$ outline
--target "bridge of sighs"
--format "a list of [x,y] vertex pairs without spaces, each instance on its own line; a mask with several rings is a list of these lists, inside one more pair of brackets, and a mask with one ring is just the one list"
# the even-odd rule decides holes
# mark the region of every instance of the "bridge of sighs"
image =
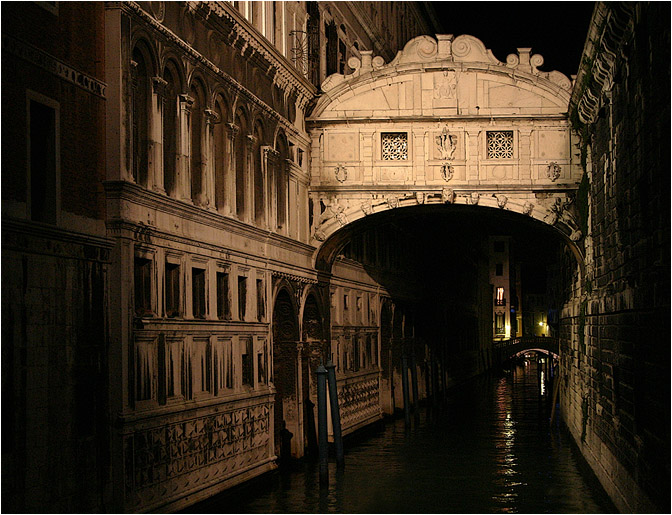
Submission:
[[355,71],[349,75],[332,74],[322,85],[322,94],[307,122],[312,138],[311,188],[312,242],[318,249],[315,266],[327,270],[342,247],[352,222],[378,213],[422,205],[467,205],[515,213],[553,227],[574,251],[582,233],[576,221],[575,194],[582,176],[578,144],[570,129],[567,113],[572,83],[563,73],[540,71],[544,58],[523,47],[501,62],[474,36],[437,35],[416,37],[389,63],[367,51],[347,63]]

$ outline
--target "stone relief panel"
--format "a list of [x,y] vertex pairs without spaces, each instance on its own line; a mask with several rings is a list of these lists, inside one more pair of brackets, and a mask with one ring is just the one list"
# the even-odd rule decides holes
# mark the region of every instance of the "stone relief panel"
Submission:
[[533,132],[533,138],[535,149],[534,158],[547,159],[555,161],[561,161],[569,158],[569,133],[565,130],[539,130]]
[[380,182],[387,182],[402,183],[408,180],[410,174],[410,170],[406,167],[382,167],[379,172]]
[[494,180],[498,181],[505,180],[509,180],[514,178],[514,174],[516,167],[513,165],[484,165],[483,169],[485,172],[485,176],[486,180]]
[[359,134],[356,132],[337,132],[335,133],[327,133],[325,140],[325,161],[330,162],[359,162]]
[[125,479],[128,507],[141,506],[146,507],[167,502],[199,487],[205,486],[215,480],[219,482],[243,469],[264,461],[271,455],[269,425],[271,403],[263,403],[254,406],[242,407],[222,413],[216,413],[166,425],[156,428],[138,430],[124,438]]

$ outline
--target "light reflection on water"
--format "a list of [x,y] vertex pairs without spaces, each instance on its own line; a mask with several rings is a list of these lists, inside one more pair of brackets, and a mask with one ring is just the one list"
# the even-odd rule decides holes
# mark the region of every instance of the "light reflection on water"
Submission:
[[280,473],[266,480],[220,496],[191,508],[191,512],[258,513],[588,513],[613,512],[613,507],[593,478],[586,478],[579,471],[575,454],[567,434],[558,427],[550,428],[548,422],[548,405],[540,400],[535,367],[518,368],[513,377],[480,380],[456,392],[440,412],[423,409],[409,431],[405,430],[403,419],[393,421],[380,430],[346,449],[346,467],[342,471],[330,462],[328,487],[320,488],[317,465],[297,463],[291,473]]

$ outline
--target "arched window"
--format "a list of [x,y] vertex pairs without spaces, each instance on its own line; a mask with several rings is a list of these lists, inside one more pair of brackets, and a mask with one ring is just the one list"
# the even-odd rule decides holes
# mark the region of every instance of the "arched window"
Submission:
[[262,226],[265,219],[265,190],[262,158],[263,159],[261,147],[263,142],[263,132],[260,124],[256,122],[254,130],[253,162],[254,170],[254,208],[255,224]]
[[239,128],[235,143],[235,179],[236,201],[236,214],[239,219],[244,219],[246,211],[246,194],[247,190],[246,185],[246,163],[247,127],[243,117],[240,113],[236,115],[235,125]]
[[215,110],[218,120],[214,127],[214,161],[215,183],[215,204],[217,209],[221,211],[226,205],[226,179],[228,171],[227,137],[225,123],[228,119],[228,110],[225,102],[220,95],[215,102],[214,110]]
[[287,197],[288,183],[286,170],[287,148],[287,144],[283,134],[279,134],[278,141],[276,147],[278,154],[275,173],[276,187],[276,196],[277,228],[282,229],[286,226],[287,204]]
[[167,193],[172,196],[176,196],[176,168],[178,123],[177,110],[178,101],[177,96],[177,87],[176,82],[177,76],[174,71],[170,71],[172,67],[167,66],[164,71],[163,77],[166,82],[165,93],[165,97],[163,107],[163,158],[164,186]]
[[203,90],[199,83],[194,83],[190,90],[190,95],[193,99],[193,103],[190,116],[191,146],[190,153],[191,175],[191,197],[193,202],[197,205],[201,205],[205,203],[205,198],[203,194],[203,170],[204,172],[202,147],[204,123],[204,114]]
[[132,58],[135,63],[135,67],[132,80],[132,176],[136,183],[147,187],[148,171],[148,149],[149,127],[149,101],[151,97],[147,63],[144,54],[137,46],[133,52]]

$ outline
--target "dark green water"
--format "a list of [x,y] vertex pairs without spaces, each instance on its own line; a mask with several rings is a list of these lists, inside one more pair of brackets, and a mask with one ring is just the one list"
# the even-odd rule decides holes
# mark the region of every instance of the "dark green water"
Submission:
[[310,513],[325,512],[348,513],[594,513],[615,512],[614,508],[596,481],[580,461],[567,433],[558,424],[549,428],[547,401],[539,396],[535,367],[518,368],[514,377],[481,379],[455,391],[441,411],[421,409],[410,430],[405,429],[403,419],[390,422],[384,428],[346,447],[346,467],[341,472],[330,462],[328,487],[320,488],[317,466],[297,462],[291,472],[280,473],[226,493],[190,508],[189,512],[228,513]]

